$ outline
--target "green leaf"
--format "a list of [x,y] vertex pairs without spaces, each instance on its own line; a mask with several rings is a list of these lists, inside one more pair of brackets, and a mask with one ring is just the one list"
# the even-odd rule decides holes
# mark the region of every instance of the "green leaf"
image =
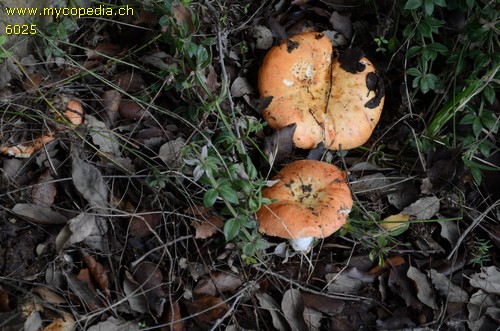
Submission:
[[168,26],[169,24],[169,17],[167,15],[163,15],[162,18],[161,16],[158,22],[161,26]]
[[481,131],[483,127],[482,123],[480,118],[475,118],[472,124],[472,126],[473,132],[476,138],[478,137],[481,132]]
[[256,251],[254,243],[250,242],[248,242],[244,244],[242,249],[242,253],[247,256],[254,256]]
[[434,4],[441,7],[446,7],[446,1],[444,0],[434,0]]
[[229,185],[222,185],[217,188],[217,190],[219,193],[222,199],[233,204],[238,204],[239,200],[237,192],[228,184]]
[[427,45],[427,48],[431,50],[439,53],[443,55],[447,55],[448,53],[448,48],[444,45],[440,43],[432,43]]
[[474,120],[477,116],[476,115],[472,113],[468,113],[460,120],[460,124],[472,124]]
[[0,35],[0,46],[2,46],[7,40],[8,39],[6,35]]
[[413,46],[409,48],[406,54],[406,58],[409,59],[419,54],[422,48],[421,46]]
[[206,191],[203,198],[204,206],[207,208],[212,207],[218,197],[218,193],[216,189],[212,188]]
[[489,103],[492,104],[496,101],[496,94],[494,89],[491,85],[487,85],[486,87],[485,85],[483,92],[484,96]]
[[417,68],[411,68],[407,70],[407,74],[413,76],[417,77],[422,75],[422,72]]
[[427,15],[430,16],[433,14],[434,10],[434,0],[424,0],[424,8]]
[[240,224],[237,219],[233,218],[227,220],[224,224],[224,228],[223,230],[226,241],[229,241],[233,239],[239,234],[240,230]]
[[422,0],[408,0],[404,8],[406,10],[413,10],[419,8],[422,4]]

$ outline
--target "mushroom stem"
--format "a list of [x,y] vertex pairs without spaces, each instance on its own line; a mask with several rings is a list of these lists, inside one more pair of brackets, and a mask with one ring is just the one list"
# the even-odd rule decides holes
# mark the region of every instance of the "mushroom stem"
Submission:
[[312,237],[304,237],[295,239],[291,239],[289,240],[290,244],[295,251],[299,253],[305,253],[309,251],[311,247],[314,237],[310,236]]

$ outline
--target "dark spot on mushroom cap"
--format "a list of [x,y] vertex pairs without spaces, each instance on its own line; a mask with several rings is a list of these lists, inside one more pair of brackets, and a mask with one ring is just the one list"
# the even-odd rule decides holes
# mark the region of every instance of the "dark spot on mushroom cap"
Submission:
[[299,43],[295,41],[289,39],[286,41],[287,45],[287,52],[290,53],[294,50],[299,47]]
[[306,185],[302,185],[302,191],[308,193],[312,191],[312,185],[310,184]]
[[318,40],[324,37],[324,35],[325,34],[319,33],[315,35],[315,39]]
[[355,73],[364,71],[366,66],[365,64],[360,62],[360,58],[364,57],[364,52],[359,48],[352,48],[350,49],[346,49],[341,55],[340,53],[339,59],[340,67],[344,70],[351,73]]
[[[378,75],[377,77],[377,84],[376,88],[372,89],[368,88],[375,91],[375,96],[367,102],[365,103],[365,107],[371,109],[377,108],[385,94],[385,88],[381,79],[378,78]],[[367,88],[368,86],[368,77],[367,75]]]
[[371,72],[367,74],[366,79],[366,87],[371,91],[375,91],[378,86],[378,79],[379,79],[378,75],[373,72]]

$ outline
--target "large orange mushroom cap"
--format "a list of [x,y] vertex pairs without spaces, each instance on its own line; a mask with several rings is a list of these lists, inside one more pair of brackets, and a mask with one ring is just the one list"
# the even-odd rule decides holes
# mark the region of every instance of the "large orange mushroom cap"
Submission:
[[280,45],[273,47],[265,57],[259,72],[259,90],[262,97],[272,97],[272,101],[263,112],[263,116],[271,127],[277,130],[293,123],[298,124],[293,139],[296,147],[309,149],[315,147],[322,141],[327,148],[334,150],[355,148],[363,144],[368,140],[380,118],[384,102],[383,89],[373,64],[360,54],[348,54],[348,56],[337,56],[332,44],[325,35],[315,32],[306,32],[290,38]]
[[[259,221],[259,231],[265,234],[295,241],[305,238],[324,238],[330,236],[345,224],[353,203],[351,193],[346,181],[345,173],[333,165],[324,162],[311,160],[299,160],[286,165],[275,177],[278,182],[271,187],[263,188],[262,196],[276,201],[268,205],[264,205],[256,214]],[[297,248],[292,241],[292,245],[298,251],[307,250],[307,247]]]

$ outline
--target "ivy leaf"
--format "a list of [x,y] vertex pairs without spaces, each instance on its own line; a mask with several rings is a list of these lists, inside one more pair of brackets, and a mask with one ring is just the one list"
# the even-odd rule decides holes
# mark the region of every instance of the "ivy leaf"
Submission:
[[424,0],[424,8],[427,15],[430,16],[433,14],[434,10],[434,0]]

